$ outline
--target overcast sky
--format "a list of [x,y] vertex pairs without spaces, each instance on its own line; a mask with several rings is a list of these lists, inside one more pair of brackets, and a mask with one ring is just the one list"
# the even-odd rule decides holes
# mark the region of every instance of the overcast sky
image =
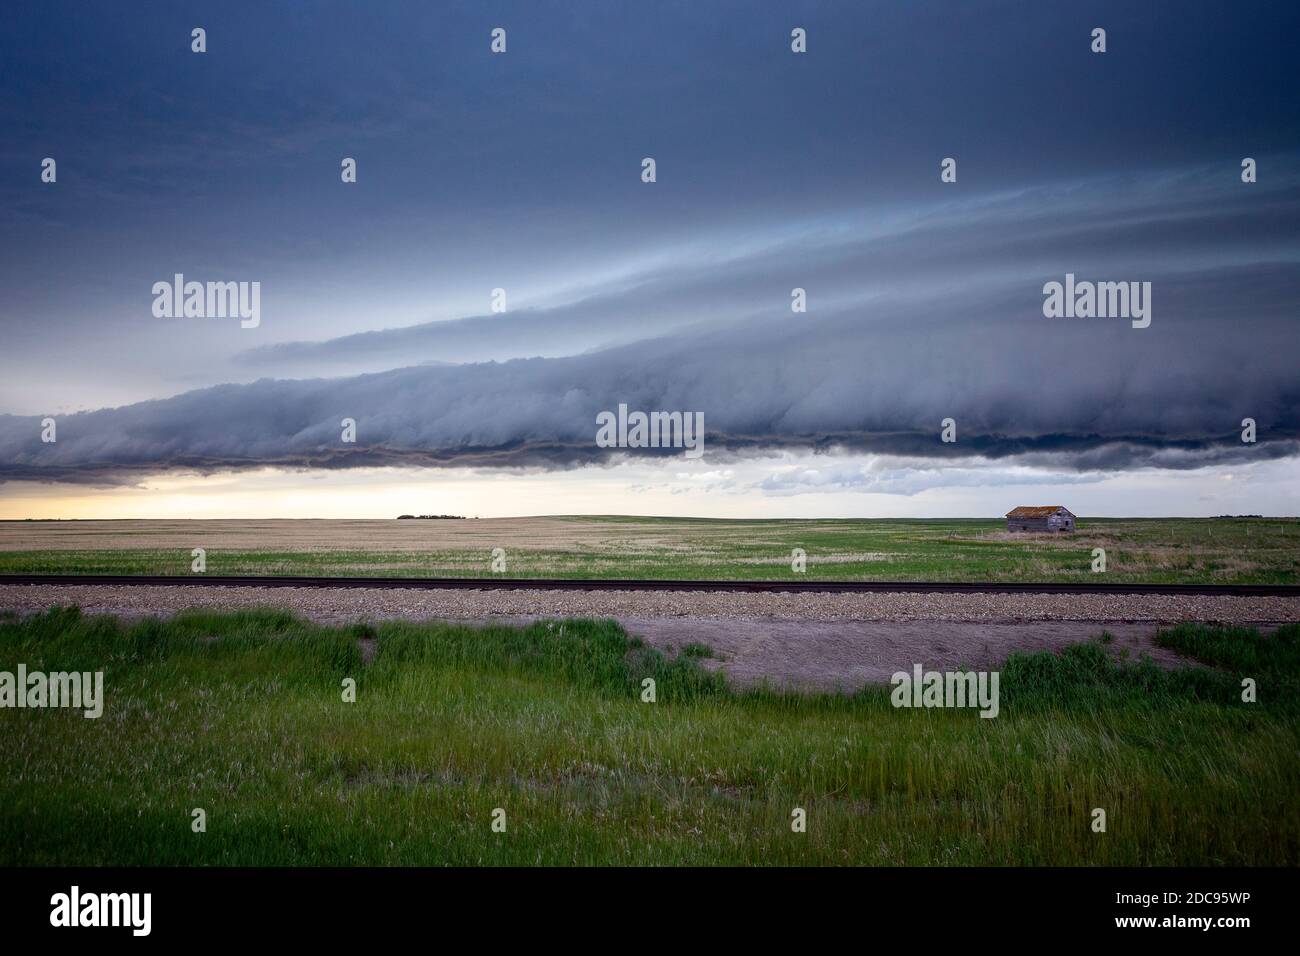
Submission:
[[[595,512],[739,515],[997,515],[1018,504],[1061,503],[1082,514],[1296,514],[1300,509],[1300,109],[1293,56],[1300,15],[1296,4],[953,2],[476,3],[143,3],[130,6],[11,2],[0,46],[0,517],[385,515],[409,511],[505,514]],[[702,412],[707,432],[703,459],[597,448],[595,416],[624,402],[632,409]],[[1072,273],[1081,280],[1151,283],[1149,328],[1122,318],[1045,318],[1042,286]],[[153,283],[186,280],[260,282],[260,320],[154,316]],[[341,182],[342,158],[356,158],[357,183]],[[1242,183],[1242,158],[1257,160],[1258,182]],[[193,28],[206,29],[207,53],[190,52]],[[807,30],[807,53],[791,52],[793,28]],[[1106,53],[1091,52],[1093,27],[1106,28]],[[57,182],[41,182],[43,158],[57,160]],[[940,181],[943,158],[956,159],[957,182]],[[341,442],[341,419],[356,420],[356,443]],[[506,29],[506,53],[490,51],[494,27]],[[642,182],[642,158],[655,158],[657,182]],[[806,289],[807,312],[791,311],[793,288]],[[1256,420],[1256,443],[1241,441],[1243,418]],[[956,442],[939,440],[943,419],[956,421]],[[57,441],[41,441],[45,417],[56,419]]]

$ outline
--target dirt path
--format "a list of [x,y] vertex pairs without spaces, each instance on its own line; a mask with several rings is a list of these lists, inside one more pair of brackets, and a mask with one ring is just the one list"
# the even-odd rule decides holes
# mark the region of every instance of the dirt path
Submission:
[[1001,666],[1012,652],[1054,650],[1096,638],[1105,630],[1114,637],[1107,650],[1136,660],[1147,654],[1160,666],[1171,667],[1192,663],[1180,655],[1154,645],[1155,625],[1071,623],[996,624],[969,622],[842,622],[826,624],[767,620],[739,622],[623,619],[624,628],[662,650],[677,651],[694,641],[712,648],[715,658],[701,660],[706,667],[720,670],[739,687],[766,682],[794,688],[853,691],[868,683],[886,683],[896,671],[910,671],[915,663],[929,670],[993,670]]

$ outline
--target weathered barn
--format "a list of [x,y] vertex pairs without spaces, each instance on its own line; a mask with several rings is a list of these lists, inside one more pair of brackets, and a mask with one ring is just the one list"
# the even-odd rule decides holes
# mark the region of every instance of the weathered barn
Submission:
[[1075,516],[1063,506],[1020,506],[1006,514],[1007,530],[1011,532],[1071,532],[1075,530]]

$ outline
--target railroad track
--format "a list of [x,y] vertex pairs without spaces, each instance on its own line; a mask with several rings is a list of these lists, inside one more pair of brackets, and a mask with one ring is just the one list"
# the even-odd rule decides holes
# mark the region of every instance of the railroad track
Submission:
[[908,582],[865,581],[847,582],[797,581],[739,581],[491,578],[421,578],[177,575],[0,574],[0,585],[71,585],[267,587],[293,588],[467,590],[642,591],[846,593],[894,592],[899,593],[1118,594],[1271,596],[1300,597],[1300,585],[1211,584],[1067,583]]

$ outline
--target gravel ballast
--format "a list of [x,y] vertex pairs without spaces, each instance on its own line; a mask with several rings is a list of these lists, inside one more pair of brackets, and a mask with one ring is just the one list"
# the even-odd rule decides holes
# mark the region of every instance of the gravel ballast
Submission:
[[59,604],[77,604],[87,611],[128,614],[169,613],[192,607],[232,609],[266,606],[285,607],[313,620],[330,623],[387,618],[420,619],[506,617],[688,618],[713,621],[777,619],[816,622],[849,621],[946,621],[1015,622],[1042,621],[1145,622],[1212,621],[1230,623],[1279,623],[1300,621],[1300,597],[1061,594],[1052,595],[867,593],[863,594],[602,591],[352,589],[220,587],[2,585],[0,589],[0,610],[33,611]]

